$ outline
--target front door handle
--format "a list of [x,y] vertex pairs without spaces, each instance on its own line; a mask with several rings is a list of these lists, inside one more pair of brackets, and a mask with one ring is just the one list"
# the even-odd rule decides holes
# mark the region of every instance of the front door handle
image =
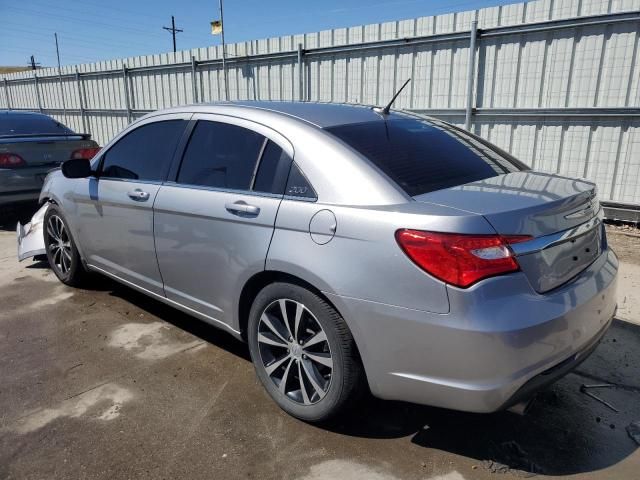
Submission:
[[130,191],[126,194],[132,199],[138,201],[147,201],[151,195],[147,192],[143,191],[140,189],[136,189],[132,191]]
[[243,201],[239,201],[234,203],[226,203],[225,206],[226,210],[232,213],[237,214],[243,214],[249,216],[256,216],[260,213],[260,208],[254,205],[250,205]]

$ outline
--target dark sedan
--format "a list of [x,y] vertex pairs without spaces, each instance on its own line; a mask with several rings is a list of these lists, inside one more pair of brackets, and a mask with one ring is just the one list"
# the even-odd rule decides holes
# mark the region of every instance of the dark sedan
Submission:
[[37,200],[45,177],[48,171],[59,166],[63,161],[73,158],[92,158],[100,148],[95,141],[90,140],[90,135],[76,133],[61,123],[46,115],[31,112],[0,110],[0,206],[26,201],[33,201]]

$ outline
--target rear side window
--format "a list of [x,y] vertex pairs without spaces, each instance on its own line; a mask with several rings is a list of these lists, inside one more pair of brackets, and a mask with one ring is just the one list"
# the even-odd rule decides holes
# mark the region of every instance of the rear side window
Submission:
[[134,130],[116,143],[108,150],[103,158],[102,171],[101,176],[106,177],[150,181],[163,181],[176,149],[177,144],[183,132],[186,122],[182,120],[168,120],[144,125]]
[[199,120],[196,125],[184,155],[177,179],[178,183],[207,186],[211,187],[242,190],[249,190],[258,158],[265,139],[262,135],[242,127],[225,123]]
[[278,145],[271,141],[268,141],[261,158],[254,182],[253,190],[259,192],[264,192],[278,194],[283,194],[289,170],[292,160]]
[[33,134],[50,134],[59,135],[74,134],[74,132],[63,124],[48,116],[39,114],[15,113],[0,114],[0,136],[26,135]]
[[453,128],[443,123],[408,118],[379,121],[333,127],[326,129],[366,157],[402,188],[408,195],[413,196],[459,185],[524,169],[521,165],[495,147],[476,137]]

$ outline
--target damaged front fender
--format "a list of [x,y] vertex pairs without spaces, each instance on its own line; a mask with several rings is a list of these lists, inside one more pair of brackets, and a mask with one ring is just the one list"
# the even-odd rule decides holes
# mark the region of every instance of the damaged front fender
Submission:
[[18,222],[16,229],[18,249],[18,257],[19,261],[32,257],[46,253],[43,230],[44,226],[44,217],[49,207],[49,202],[46,202],[33,216],[30,222],[23,226]]

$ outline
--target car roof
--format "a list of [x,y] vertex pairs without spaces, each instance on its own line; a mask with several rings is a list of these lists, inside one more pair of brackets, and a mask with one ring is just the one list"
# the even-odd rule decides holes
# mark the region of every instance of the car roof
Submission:
[[[226,106],[237,107],[266,111],[299,119],[321,128],[326,128],[339,125],[352,124],[376,121],[383,121],[384,117],[373,110],[371,106],[352,104],[286,101],[230,101],[228,102],[217,102],[198,104],[196,106],[209,106],[222,107]],[[399,112],[391,112],[386,119],[397,117],[402,118],[407,118]]]
[[0,114],[4,115],[21,116],[35,116],[48,117],[47,115],[37,112],[28,111],[20,110],[16,110],[0,109]]

